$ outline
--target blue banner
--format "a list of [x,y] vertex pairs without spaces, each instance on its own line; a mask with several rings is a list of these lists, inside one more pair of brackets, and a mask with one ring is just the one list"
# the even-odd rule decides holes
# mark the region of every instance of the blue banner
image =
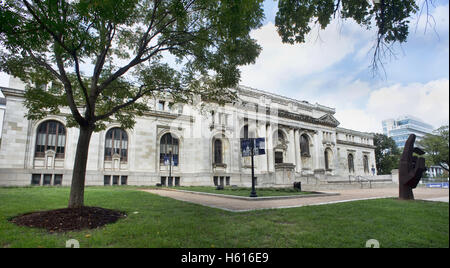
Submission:
[[264,155],[265,153],[265,138],[256,138],[255,143],[255,155]]
[[251,138],[247,139],[241,139],[241,148],[242,156],[245,157],[251,156],[251,151],[253,147],[254,156],[266,154],[265,153],[265,138]]
[[449,183],[447,182],[448,183],[443,182],[445,183],[427,183],[426,186],[428,188],[447,188],[449,187]]

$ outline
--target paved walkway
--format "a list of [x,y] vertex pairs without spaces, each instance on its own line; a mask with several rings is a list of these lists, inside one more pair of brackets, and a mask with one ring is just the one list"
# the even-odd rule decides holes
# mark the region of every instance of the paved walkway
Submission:
[[[251,201],[215,196],[210,196],[176,191],[172,190],[154,189],[148,189],[143,191],[179,200],[235,212],[241,212],[262,209],[285,208],[298,207],[312,205],[317,205],[352,201],[391,197],[398,197],[398,188],[388,188],[384,189],[365,189],[337,190],[332,192],[340,195],[319,197],[279,199],[277,200],[267,200]],[[434,201],[441,201],[448,202],[449,194],[449,189],[444,189],[418,188],[414,190],[415,199]]]

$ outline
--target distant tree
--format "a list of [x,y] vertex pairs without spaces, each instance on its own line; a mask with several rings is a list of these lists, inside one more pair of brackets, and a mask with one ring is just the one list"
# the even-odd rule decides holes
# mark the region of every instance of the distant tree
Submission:
[[400,158],[400,151],[393,139],[383,134],[375,134],[374,137],[375,152],[375,156],[377,168],[377,174],[382,175],[391,174],[392,169],[397,169]]
[[[136,118],[149,109],[148,100],[159,95],[166,95],[176,102],[191,102],[199,95],[203,100],[222,103],[235,101],[235,92],[227,90],[237,85],[240,79],[239,66],[254,63],[262,48],[249,35],[251,30],[260,27],[264,17],[261,0],[79,0],[2,0],[0,6],[0,70],[17,77],[30,84],[25,94],[28,119],[39,119],[51,114],[61,114],[61,108],[69,108],[70,114],[67,118],[69,125],[78,127],[80,131],[75,158],[69,202],[69,207],[81,207],[84,203],[85,174],[91,133],[105,128],[106,123],[116,120],[125,128],[132,128]],[[178,67],[170,66],[162,60],[169,55],[178,63]],[[42,84],[51,85],[47,90],[40,88]],[[82,68],[83,63],[91,67]]]
[[423,137],[418,143],[425,152],[425,158],[428,166],[436,165],[441,167],[448,172],[449,170],[449,126],[447,125],[439,128],[432,133],[434,134],[428,134]]

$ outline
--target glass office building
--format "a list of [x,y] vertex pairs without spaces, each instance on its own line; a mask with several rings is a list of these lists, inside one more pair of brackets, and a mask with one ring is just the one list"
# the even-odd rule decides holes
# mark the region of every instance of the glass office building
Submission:
[[432,133],[434,129],[432,125],[428,124],[417,118],[413,116],[409,115],[405,115],[395,119],[388,119],[382,121],[383,133],[387,136],[392,138],[396,143],[399,148],[403,148],[410,134],[415,134],[417,137],[416,141],[420,140],[424,135]]

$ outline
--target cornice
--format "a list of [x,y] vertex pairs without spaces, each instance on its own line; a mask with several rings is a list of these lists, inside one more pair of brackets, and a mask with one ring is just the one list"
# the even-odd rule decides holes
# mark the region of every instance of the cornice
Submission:
[[25,93],[25,91],[23,90],[16,89],[4,87],[0,87],[0,89],[4,95],[5,97],[10,96],[20,97],[24,97]]
[[366,144],[353,142],[341,140],[338,139],[336,140],[337,144],[347,145],[359,147],[362,147],[370,149],[374,149],[377,147],[372,145]]

